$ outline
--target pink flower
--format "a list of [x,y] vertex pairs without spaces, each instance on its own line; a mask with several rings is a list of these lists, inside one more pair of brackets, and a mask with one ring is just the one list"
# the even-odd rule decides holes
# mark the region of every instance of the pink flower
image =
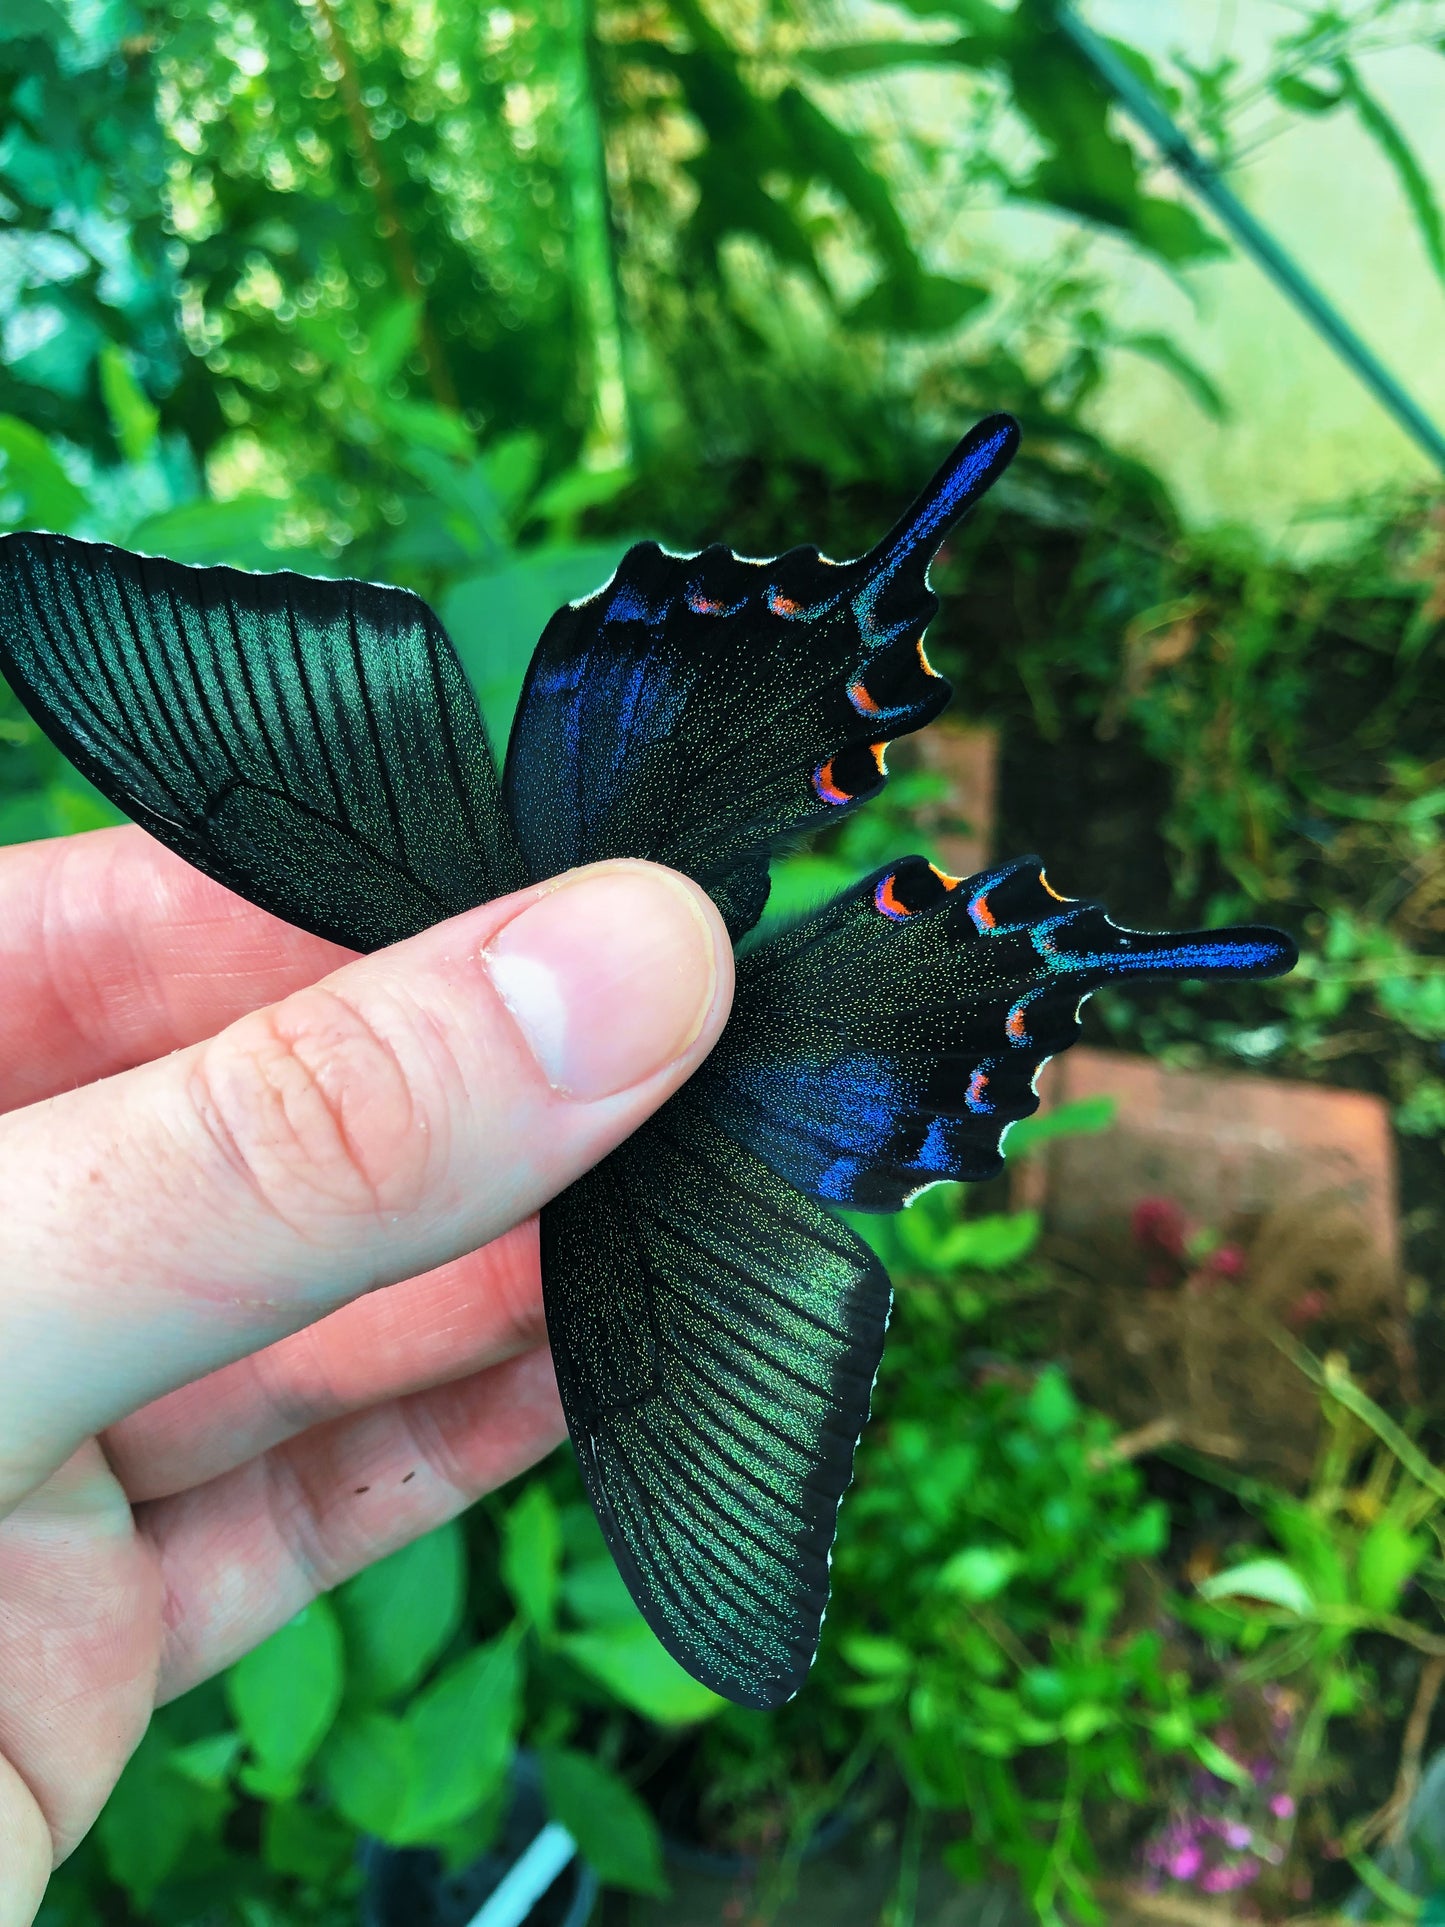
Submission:
[[1250,1884],[1257,1878],[1260,1870],[1256,1863],[1241,1862],[1231,1866],[1213,1867],[1206,1871],[1199,1883],[1201,1890],[1206,1893],[1217,1894],[1231,1892]]
[[1283,1792],[1272,1797],[1269,1804],[1271,1814],[1277,1819],[1288,1820],[1294,1817],[1297,1805],[1290,1794]]
[[1199,1872],[1203,1863],[1202,1851],[1198,1845],[1192,1843],[1178,1849],[1165,1863],[1165,1871],[1176,1881],[1191,1882]]
[[1142,1249],[1159,1253],[1176,1260],[1183,1259],[1189,1227],[1188,1221],[1181,1207],[1170,1198],[1143,1198],[1135,1206],[1131,1216],[1131,1229],[1134,1240]]
[[1314,1288],[1301,1293],[1288,1308],[1285,1315],[1287,1323],[1296,1331],[1316,1322],[1330,1310],[1329,1296],[1322,1290]]

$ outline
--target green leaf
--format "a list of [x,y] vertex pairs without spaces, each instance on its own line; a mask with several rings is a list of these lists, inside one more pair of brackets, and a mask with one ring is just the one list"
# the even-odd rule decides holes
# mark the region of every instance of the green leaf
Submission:
[[113,343],[108,343],[99,351],[98,364],[101,391],[120,449],[128,462],[141,462],[151,453],[156,441],[159,416],[157,409],[139,385],[126,352]]
[[404,296],[387,305],[371,323],[367,345],[358,359],[358,367],[364,381],[376,387],[382,387],[396,375],[417,343],[422,306],[419,299]]
[[799,65],[827,79],[840,80],[904,68],[959,65],[972,69],[988,66],[997,59],[997,47],[989,38],[971,35],[944,42],[922,40],[910,41],[880,40],[801,50],[796,57]]
[[0,42],[38,36],[58,45],[71,32],[62,13],[48,0],[6,0],[0,15]]
[[604,544],[547,548],[526,552],[507,566],[461,580],[442,598],[438,611],[478,694],[493,744],[504,744],[526,669],[541,631],[559,606],[593,592],[608,580],[629,543],[617,540]]
[[[222,501],[208,500],[179,504],[132,526],[126,539],[145,550],[185,563],[206,566],[219,564],[264,571],[279,568],[285,559],[268,541],[286,507],[272,496],[249,494]],[[306,566],[314,573],[319,572],[314,559],[306,558]]]
[[608,1556],[584,1561],[566,1571],[561,1588],[562,1597],[569,1613],[588,1626],[605,1626],[633,1622],[638,1616],[637,1608],[612,1558]]
[[1356,1564],[1356,1587],[1361,1603],[1373,1612],[1394,1613],[1406,1584],[1426,1555],[1429,1546],[1422,1537],[1411,1535],[1394,1519],[1387,1515],[1375,1521],[1360,1544]]
[[1049,1366],[1040,1373],[1030,1392],[1027,1403],[1027,1418],[1032,1429],[1046,1437],[1057,1437],[1071,1429],[1077,1423],[1079,1412],[1078,1404],[1064,1374],[1057,1367]]
[[1004,1138],[1005,1155],[1010,1159],[1028,1155],[1055,1139],[1072,1135],[1094,1134],[1110,1128],[1114,1121],[1118,1101],[1113,1096],[1102,1094],[1085,1098],[1075,1099],[1020,1120],[1009,1127]]
[[269,1870],[318,1885],[331,1885],[342,1878],[356,1856],[355,1831],[323,1806],[295,1801],[267,1804],[261,1818],[261,1858]]
[[340,1706],[343,1684],[343,1652],[341,1635],[329,1601],[319,1598],[229,1669],[225,1681],[226,1698],[236,1722],[264,1777],[278,1788],[303,1770],[325,1737]]
[[845,319],[851,327],[907,335],[937,334],[960,325],[990,301],[992,291],[982,284],[920,273],[890,275],[847,312]]
[[1040,1234],[1041,1222],[1036,1212],[1026,1211],[989,1214],[965,1220],[954,1228],[940,1248],[939,1255],[950,1270],[966,1267],[986,1271],[1003,1271],[1022,1261],[1034,1247]]
[[1013,1548],[976,1546],[965,1548],[952,1555],[939,1570],[936,1583],[940,1589],[954,1594],[972,1603],[981,1603],[993,1598],[1003,1591],[1022,1563],[1021,1555]]
[[1365,89],[1353,67],[1343,60],[1335,68],[1345,94],[1366,131],[1372,137],[1392,167],[1409,204],[1436,276],[1445,283],[1445,225],[1427,175],[1399,128],[1376,98]]
[[430,1842],[473,1811],[494,1793],[511,1765],[520,1721],[521,1672],[517,1637],[509,1633],[455,1662],[413,1703],[403,1720],[415,1763],[405,1802],[392,1837],[403,1844]]
[[161,1735],[152,1727],[128,1763],[99,1818],[96,1831],[106,1868],[138,1909],[146,1910],[177,1864],[188,1843],[198,1835],[217,1835],[230,1803],[225,1794],[175,1770]]
[[236,1732],[225,1732],[194,1741],[172,1750],[169,1757],[172,1769],[198,1784],[214,1791],[225,1786],[243,1744],[242,1736]]
[[84,493],[70,478],[44,436],[31,425],[14,416],[0,415],[0,497],[15,492],[23,499],[10,526],[38,526],[62,533],[68,532],[84,514],[88,505]]
[[1343,86],[1333,92],[1320,88],[1294,74],[1284,74],[1274,78],[1270,89],[1281,104],[1296,111],[1314,115],[1326,114],[1337,108],[1346,94]]
[[553,1629],[560,1574],[561,1538],[560,1521],[551,1495],[542,1484],[530,1484],[507,1511],[502,1530],[501,1573],[520,1612],[545,1636]]
[[559,1644],[568,1657],[606,1688],[620,1703],[663,1725],[683,1725],[709,1718],[721,1710],[725,1702],[693,1678],[670,1655],[635,1610],[628,1622],[564,1637]]
[[549,1749],[542,1754],[543,1787],[549,1814],[573,1836],[580,1854],[605,1884],[660,1897],[668,1891],[663,1874],[661,1841],[653,1815],[617,1774],[585,1755],[571,1750]]
[[372,398],[371,405],[379,421],[402,441],[413,444],[420,449],[461,461],[470,460],[476,453],[475,439],[461,415],[428,402],[379,395]]
[[356,1828],[396,1845],[398,1822],[410,1794],[415,1771],[415,1750],[410,1734],[399,1719],[374,1711],[346,1712],[335,1724],[317,1759],[319,1780],[341,1814]]
[[1309,1587],[1295,1569],[1281,1559],[1261,1558],[1244,1562],[1207,1578],[1198,1584],[1199,1595],[1210,1601],[1228,1598],[1272,1604],[1304,1617],[1313,1612],[1315,1602]]
[[1229,251],[1182,202],[1145,195],[1140,187],[1141,166],[1128,142],[1112,130],[1109,119],[1110,96],[1079,53],[1053,28],[1051,0],[1028,0],[1017,9],[1008,60],[1014,103],[1050,151],[1018,191],[1029,197],[1065,209],[1091,222],[1118,229],[1171,265],[1225,254]]
[[585,510],[604,505],[626,489],[635,479],[635,472],[627,466],[597,469],[574,465],[556,476],[542,488],[528,505],[526,519],[544,523],[562,539]]
[[905,1674],[912,1669],[913,1657],[908,1647],[898,1640],[862,1632],[844,1634],[840,1640],[840,1649],[845,1660],[857,1670],[871,1677],[881,1677]]
[[1080,1702],[1070,1707],[1059,1720],[1059,1732],[1069,1745],[1082,1746],[1101,1732],[1117,1723],[1117,1716],[1112,1709],[1093,1702]]
[[1118,346],[1153,361],[1175,377],[1210,420],[1218,422],[1225,419],[1228,412],[1227,405],[1221,392],[1193,359],[1184,353],[1172,338],[1163,334],[1146,332],[1119,337]]
[[1254,1792],[1254,1784],[1251,1774],[1243,1765],[1206,1735],[1196,1734],[1191,1742],[1191,1749],[1202,1765],[1216,1777],[1243,1790]]
[[489,443],[480,456],[481,465],[498,504],[507,515],[514,516],[520,512],[534,491],[544,455],[542,437],[532,432],[519,432]]
[[453,1520],[353,1576],[331,1598],[345,1639],[348,1696],[365,1701],[386,1701],[409,1689],[421,1678],[458,1630],[465,1606],[465,1550],[460,1526]]

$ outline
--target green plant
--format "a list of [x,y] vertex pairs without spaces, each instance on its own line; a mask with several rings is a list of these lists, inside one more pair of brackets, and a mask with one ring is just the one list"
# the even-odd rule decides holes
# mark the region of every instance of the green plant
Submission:
[[663,1890],[657,1825],[617,1768],[629,1733],[676,1734],[714,1716],[721,1703],[678,1668],[643,1623],[619,1578],[570,1466],[556,1464],[475,1514],[467,1530],[454,1522],[405,1547],[310,1606],[221,1676],[158,1713],[90,1840],[54,1881],[43,1918],[55,1926],[89,1921],[116,1889],[156,1923],[181,1923],[210,1907],[208,1918],[245,1924],[355,1918],[358,1837],[439,1848],[453,1866],[485,1850],[501,1817],[514,1750],[523,1743],[540,1750],[546,1804],[608,1883],[641,1892]]
[[[838,1644],[831,1688],[839,1702],[865,1711],[878,1741],[896,1758],[914,1801],[956,1816],[946,1857],[958,1874],[973,1879],[999,1861],[1016,1869],[1042,1920],[1057,1921],[1065,1907],[1087,1918],[1102,1917],[1090,1896],[1094,1861],[1086,1817],[1093,1802],[1148,1803],[1156,1761],[1190,1753],[1214,1763],[1218,1698],[1198,1692],[1167,1650],[1157,1622],[1129,1599],[1144,1562],[1162,1551],[1169,1532],[1164,1507],[1143,1501],[1138,1470],[1110,1456],[1111,1427],[1079,1406],[1056,1367],[1037,1375],[1005,1366],[961,1366],[947,1288],[901,1306],[902,1343],[880,1394],[880,1426],[836,1561]],[[953,1417],[941,1441],[938,1417],[945,1402]]]

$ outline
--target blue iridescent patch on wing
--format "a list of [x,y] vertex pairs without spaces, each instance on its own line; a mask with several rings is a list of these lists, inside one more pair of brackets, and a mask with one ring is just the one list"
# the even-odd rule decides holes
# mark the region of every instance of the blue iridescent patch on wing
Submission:
[[630,549],[603,590],[556,613],[538,644],[517,712],[504,775],[504,796],[531,871],[538,878],[605,857],[644,855],[686,872],[711,893],[736,938],[754,922],[766,897],[768,859],[785,842],[877,794],[886,779],[884,752],[890,740],[923,727],[943,709],[951,691],[924,654],[921,637],[938,604],[927,579],[929,563],[942,537],[1006,466],[1018,441],[1016,424],[995,416],[965,438],[888,537],[862,557],[839,564],[803,546],[773,558],[750,561],[720,546],[678,556],[649,541]]
[[1133,932],[1115,925],[1097,904],[1061,899],[1033,858],[964,881],[947,876],[920,858],[907,858],[879,873],[814,916],[740,958],[734,1020],[698,1078],[726,1128],[813,1198],[865,1209],[895,1210],[912,1191],[939,1179],[977,1180],[997,1174],[1006,1126],[1037,1109],[1036,1077],[1042,1065],[1076,1038],[1081,1002],[1108,981],[1145,976],[1269,976],[1292,966],[1295,947],[1277,931],[1250,928],[1178,934]]

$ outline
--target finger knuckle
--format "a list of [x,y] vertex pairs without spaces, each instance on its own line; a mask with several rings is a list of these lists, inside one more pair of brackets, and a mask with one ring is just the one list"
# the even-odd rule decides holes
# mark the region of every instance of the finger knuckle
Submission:
[[190,1096],[208,1138],[269,1214],[303,1237],[324,1239],[330,1228],[364,1216],[387,1222],[419,1205],[445,1146],[445,1071],[413,1015],[395,1005],[367,1008],[321,985],[237,1023],[199,1053],[190,1075]]

